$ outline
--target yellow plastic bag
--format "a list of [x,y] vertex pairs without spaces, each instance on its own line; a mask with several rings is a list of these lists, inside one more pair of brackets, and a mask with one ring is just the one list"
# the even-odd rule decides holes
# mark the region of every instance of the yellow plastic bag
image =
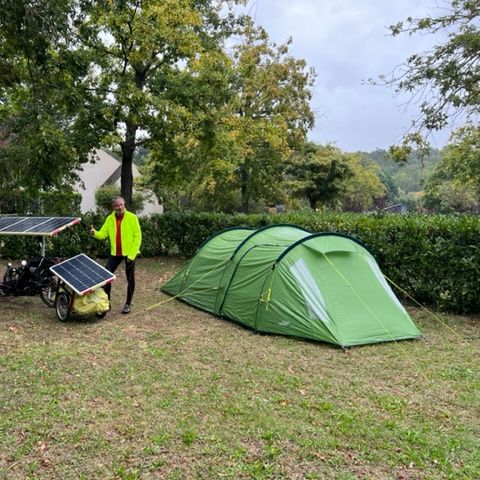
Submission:
[[108,311],[109,307],[109,302],[108,297],[103,288],[98,288],[89,294],[83,295],[75,295],[73,305],[73,312],[78,314],[85,315],[91,315],[100,314]]

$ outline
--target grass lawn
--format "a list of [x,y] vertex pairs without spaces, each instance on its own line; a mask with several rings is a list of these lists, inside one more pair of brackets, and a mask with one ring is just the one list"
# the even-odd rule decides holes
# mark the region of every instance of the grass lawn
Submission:
[[171,300],[145,312],[144,308],[168,299],[158,288],[181,265],[178,259],[139,260],[134,315],[120,315],[126,285],[121,271],[113,287],[113,310],[103,320],[79,319],[62,324],[38,298],[0,298],[0,478],[11,479],[345,479],[480,479],[480,318],[441,315],[442,323],[416,308],[409,309],[425,339],[352,348],[345,352],[329,345],[276,336],[257,334],[179,302]]

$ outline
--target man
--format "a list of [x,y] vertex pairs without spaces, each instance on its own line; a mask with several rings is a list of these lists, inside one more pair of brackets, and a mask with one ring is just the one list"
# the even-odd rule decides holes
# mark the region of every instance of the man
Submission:
[[[127,283],[128,281],[126,302],[122,310],[122,314],[128,314],[131,310],[133,296],[135,288],[135,259],[139,253],[142,237],[141,231],[138,219],[135,214],[130,212],[125,209],[125,203],[123,197],[117,196],[112,201],[113,212],[107,216],[103,225],[97,232],[91,224],[90,229],[90,235],[94,238],[102,240],[109,238],[111,254],[108,259],[106,267],[112,274],[125,259]],[[105,290],[110,300],[111,284],[107,284]]]

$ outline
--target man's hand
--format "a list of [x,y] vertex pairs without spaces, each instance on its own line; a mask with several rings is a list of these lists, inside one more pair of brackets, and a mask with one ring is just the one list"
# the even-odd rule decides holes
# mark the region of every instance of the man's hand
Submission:
[[91,237],[93,237],[95,234],[95,230],[93,226],[93,224],[90,225],[90,230],[89,232]]

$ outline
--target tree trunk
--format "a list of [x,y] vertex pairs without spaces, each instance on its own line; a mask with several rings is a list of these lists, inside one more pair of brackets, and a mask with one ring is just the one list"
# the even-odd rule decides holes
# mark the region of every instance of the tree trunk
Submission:
[[122,155],[121,180],[121,195],[124,199],[126,208],[129,209],[132,203],[133,185],[133,174],[132,170],[133,160],[133,156],[135,148],[136,134],[138,126],[126,121],[126,129],[125,140],[121,143]]
[[249,167],[249,161],[245,160],[241,167],[241,186],[242,212],[248,215],[249,211],[249,201],[250,197],[249,180],[250,176]]
[[[126,208],[129,209],[132,203],[133,189],[133,174],[132,169],[134,152],[136,147],[136,135],[139,125],[129,120],[125,121],[126,127],[125,140],[121,142],[122,156],[121,183],[121,195],[124,199]],[[144,87],[147,73],[150,67],[148,64],[146,67],[141,70],[135,70],[135,85],[138,90],[142,91]]]
[[312,197],[309,197],[309,201],[311,209],[315,211],[316,209],[317,200]]

